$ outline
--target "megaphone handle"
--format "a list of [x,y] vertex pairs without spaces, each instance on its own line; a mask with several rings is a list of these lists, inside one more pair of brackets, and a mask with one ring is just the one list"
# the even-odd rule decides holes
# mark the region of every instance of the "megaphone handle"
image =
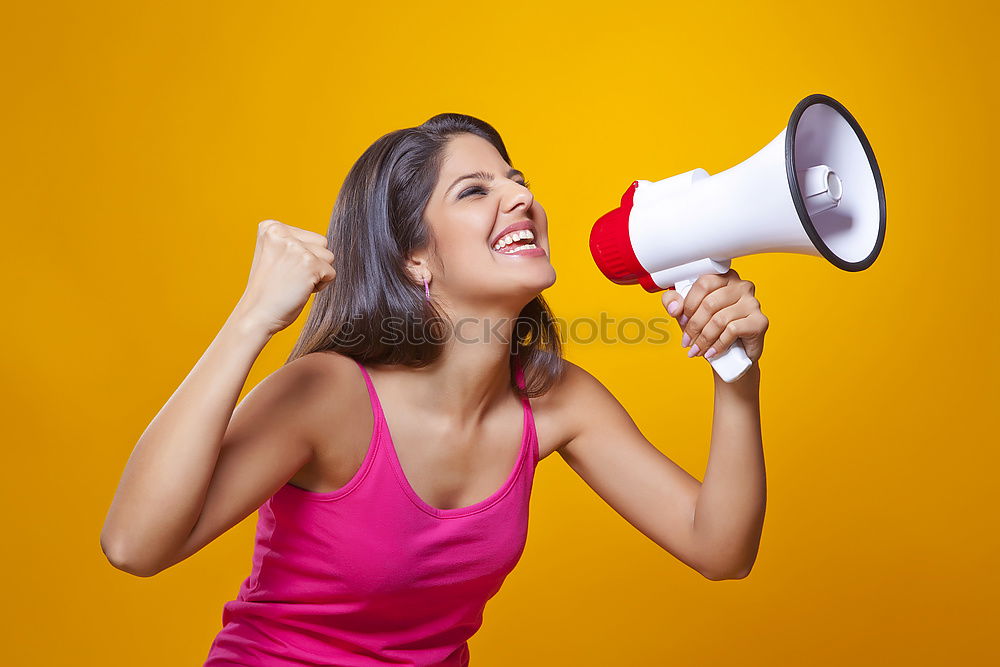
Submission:
[[[737,339],[724,353],[707,360],[721,379],[728,383],[732,382],[740,378],[750,367],[752,363],[746,353],[741,341]],[[684,299],[697,278],[687,280],[680,280],[675,283],[675,289]]]

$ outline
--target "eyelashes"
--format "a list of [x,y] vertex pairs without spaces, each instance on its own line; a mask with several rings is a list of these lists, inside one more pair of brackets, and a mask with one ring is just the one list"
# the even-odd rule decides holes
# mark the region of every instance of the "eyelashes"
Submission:
[[[480,186],[472,186],[459,194],[457,198],[461,199],[472,193],[476,191],[485,192],[484,188]],[[530,190],[530,182],[526,179],[521,185]]]

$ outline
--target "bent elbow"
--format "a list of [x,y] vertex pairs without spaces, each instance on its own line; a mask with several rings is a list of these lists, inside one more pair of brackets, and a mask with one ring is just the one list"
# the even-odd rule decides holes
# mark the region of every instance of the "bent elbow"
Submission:
[[138,577],[146,578],[151,577],[158,573],[160,570],[142,566],[138,566],[136,562],[129,558],[125,557],[121,551],[114,548],[110,548],[105,545],[105,542],[102,537],[101,546],[102,550],[109,563],[116,569]]
[[108,559],[112,566],[119,570],[137,577],[144,578],[152,577],[160,571],[159,569],[153,569],[134,567],[126,561],[118,560],[108,557]]
[[114,556],[105,553],[109,562],[114,568],[132,575],[143,578],[153,577],[159,570],[133,566],[132,561]]
[[718,574],[714,574],[706,572],[702,572],[703,576],[707,579],[711,581],[717,581],[736,580],[745,578],[748,574],[734,574],[728,575]]
[[755,552],[747,564],[742,568],[738,570],[736,576],[732,577],[734,579],[744,579],[749,576],[755,564],[757,556],[757,553]]
[[750,573],[753,567],[753,563],[742,569],[703,569],[698,571],[707,579],[713,581],[738,580],[746,578]]
[[715,573],[711,571],[702,571],[701,573],[703,577],[711,581],[724,581],[733,578],[722,574]]

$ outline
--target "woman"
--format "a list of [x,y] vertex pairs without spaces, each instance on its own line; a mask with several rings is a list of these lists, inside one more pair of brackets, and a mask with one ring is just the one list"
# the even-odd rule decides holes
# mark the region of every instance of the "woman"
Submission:
[[[535,464],[555,451],[624,518],[670,553],[711,580],[746,577],[755,559],[764,516],[765,481],[758,407],[759,359],[767,324],[750,284],[733,272],[701,277],[685,298],[666,290],[662,302],[679,321],[692,354],[721,353],[739,337],[754,365],[739,381],[727,385],[716,376],[711,458],[702,484],[647,442],[622,406],[592,375],[561,357],[558,334],[541,292],[554,283],[546,216],[492,126],[469,116],[443,113],[414,128],[388,133],[366,150],[344,180],[326,237],[274,221],[262,221],[246,290],[204,355],[143,433],[128,462],[102,532],[102,548],[116,568],[149,577],[190,556],[259,508],[252,572],[223,611],[223,626],[204,664],[466,665],[469,660],[467,641],[481,625],[483,608],[521,557],[527,531],[528,505]],[[293,323],[314,291],[315,301],[290,359],[235,405],[252,365],[271,336]]]

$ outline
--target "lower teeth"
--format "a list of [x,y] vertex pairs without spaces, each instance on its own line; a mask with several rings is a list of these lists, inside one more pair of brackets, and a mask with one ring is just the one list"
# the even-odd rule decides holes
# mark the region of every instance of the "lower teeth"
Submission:
[[504,254],[514,254],[522,250],[532,249],[537,246],[534,244],[526,244],[517,247],[512,250],[500,250]]

